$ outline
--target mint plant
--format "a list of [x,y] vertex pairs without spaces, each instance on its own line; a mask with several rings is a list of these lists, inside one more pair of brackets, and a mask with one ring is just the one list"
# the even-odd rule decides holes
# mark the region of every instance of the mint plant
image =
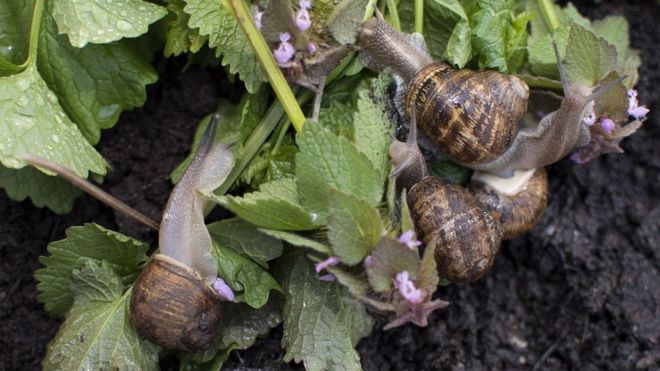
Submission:
[[[156,52],[168,57],[186,54],[193,64],[197,55],[209,51],[229,75],[236,75],[247,91],[239,103],[218,102],[218,108],[200,122],[189,157],[172,171],[171,178],[176,184],[190,163],[213,114],[221,117],[214,142],[232,144],[235,162],[222,186],[202,196],[236,215],[207,225],[225,298],[221,328],[205,352],[175,352],[183,369],[218,369],[234,350],[246,349],[276,326],[283,325],[284,361],[302,362],[307,369],[361,369],[356,344],[374,330],[374,316],[388,316],[387,329],[410,323],[425,327],[435,312],[450,304],[433,294],[444,281],[433,256],[437,245],[418,242],[405,194],[398,194],[387,154],[401,117],[393,100],[398,80],[389,70],[379,74],[365,68],[355,41],[362,22],[379,15],[397,30],[418,35],[410,38],[423,41],[433,58],[446,61],[456,68],[489,69],[520,76],[534,92],[563,92],[553,44],[563,62],[568,80],[590,86],[609,86],[580,122],[591,132],[591,141],[572,155],[575,162],[584,163],[605,152],[620,152],[619,142],[638,128],[648,111],[633,88],[638,78],[639,52],[630,48],[627,21],[618,15],[591,22],[569,4],[562,8],[547,0],[413,1],[318,1],[167,0],[162,4],[140,0],[105,1],[11,0],[0,5],[0,65],[0,187],[14,200],[30,198],[35,205],[66,214],[80,192],[45,169],[26,167],[26,155],[38,156],[63,165],[81,178],[105,176],[108,164],[94,148],[103,131],[114,126],[122,112],[145,104],[145,86],[157,80],[151,63]],[[93,224],[69,228],[66,239],[52,242],[37,274],[39,297],[49,314],[64,320],[43,361],[44,369],[98,368],[157,369],[159,356],[172,351],[146,341],[129,321],[129,301],[135,280],[149,257],[147,244]],[[471,171],[446,159],[435,159],[430,172],[457,183],[465,183]],[[531,101],[525,124],[536,125],[557,100],[549,93]]]

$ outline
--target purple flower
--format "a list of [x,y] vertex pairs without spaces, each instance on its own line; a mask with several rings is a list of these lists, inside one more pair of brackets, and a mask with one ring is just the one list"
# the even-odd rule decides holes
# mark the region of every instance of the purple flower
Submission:
[[308,0],[300,0],[299,2],[299,6],[303,9],[309,10],[310,8],[311,10],[311,2]]
[[608,118],[604,118],[600,123],[605,132],[609,135],[613,132],[612,131],[615,127],[615,123],[612,119]]
[[414,284],[410,279],[408,271],[402,271],[397,274],[395,281],[395,285],[399,290],[401,294],[406,300],[412,304],[420,304],[424,298],[424,294],[422,290],[416,288]]
[[631,89],[628,92],[628,98],[629,102],[628,107],[628,114],[638,120],[644,117],[648,114],[649,110],[646,106],[638,106],[637,94],[638,96],[637,90]]
[[365,257],[364,262],[365,267],[371,267],[373,264],[373,259],[371,255],[369,255]]
[[234,301],[235,296],[233,292],[230,287],[226,284],[224,280],[220,278],[216,278],[212,286],[213,288],[223,300],[228,301]]
[[311,42],[307,44],[307,50],[310,55],[314,55],[315,54],[317,50],[317,45]]
[[589,126],[593,126],[594,125],[596,121],[596,117],[595,113],[592,108],[592,110],[585,115],[582,121],[583,121],[583,123]]
[[339,264],[340,260],[338,257],[334,256],[326,259],[316,264],[315,269],[317,273],[318,273],[327,268],[327,267],[334,266],[338,264]]
[[414,237],[414,231],[412,230],[408,230],[401,234],[401,235],[398,240],[401,243],[405,245],[410,249],[413,249],[421,245],[421,242],[413,239]]
[[331,282],[336,280],[336,278],[334,275],[330,274],[326,274],[319,277],[319,280],[326,282]]
[[277,49],[274,52],[274,56],[278,64],[283,64],[291,60],[295,54],[295,50],[293,46],[289,41],[291,39],[291,35],[287,32],[280,34],[279,38],[281,42]]
[[259,9],[256,5],[252,5],[252,12],[255,24],[257,28],[258,29],[262,29],[262,17],[264,12],[259,10]]
[[311,27],[311,19],[308,10],[304,8],[301,8],[296,14],[295,21],[296,27],[301,31],[305,31]]

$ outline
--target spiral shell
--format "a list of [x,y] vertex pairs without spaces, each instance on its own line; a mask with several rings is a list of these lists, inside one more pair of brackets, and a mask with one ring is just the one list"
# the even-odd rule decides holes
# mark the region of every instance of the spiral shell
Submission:
[[480,203],[490,211],[493,218],[497,221],[501,222],[504,235],[503,240],[509,240],[528,232],[539,222],[544,212],[547,205],[547,172],[542,168],[536,170],[526,186],[517,194],[513,196],[502,195],[477,181],[472,181],[468,186]]
[[492,160],[504,153],[513,141],[518,130],[518,125],[527,108],[529,89],[525,83],[515,76],[502,74],[494,71],[475,71],[467,69],[456,70],[443,62],[436,61],[423,67],[409,85],[405,97],[405,106],[409,109],[415,108],[420,128],[438,145],[439,149],[457,161],[466,164],[476,164]]
[[165,255],[157,254],[147,264],[137,279],[132,291],[130,305],[130,312],[132,323],[143,337],[169,350],[200,351],[208,349],[217,334],[221,321],[220,299],[213,289],[203,280],[200,274],[183,264]]
[[411,189],[408,195],[408,202],[418,235],[425,244],[436,243],[435,258],[440,276],[455,282],[467,282],[477,280],[491,269],[502,240],[502,231],[500,226],[466,188],[448,182],[436,177],[430,176],[425,178]]

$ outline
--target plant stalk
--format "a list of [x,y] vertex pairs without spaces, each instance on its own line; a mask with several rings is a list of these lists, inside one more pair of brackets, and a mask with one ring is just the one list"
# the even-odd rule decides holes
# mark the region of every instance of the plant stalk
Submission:
[[424,21],[423,17],[424,13],[424,0],[415,0],[414,5],[414,31],[417,33],[422,34],[423,32],[423,25]]
[[558,17],[554,9],[554,4],[552,0],[537,0],[538,5],[544,20],[551,33],[561,25]]

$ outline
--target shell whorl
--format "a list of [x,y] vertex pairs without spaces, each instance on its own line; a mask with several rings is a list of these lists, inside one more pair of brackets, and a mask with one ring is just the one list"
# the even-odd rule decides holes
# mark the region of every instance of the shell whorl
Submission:
[[494,71],[476,71],[465,69],[457,70],[442,62],[436,61],[422,68],[408,87],[405,98],[405,106],[409,109],[415,108],[420,127],[439,146],[441,150],[457,161],[467,164],[477,164],[493,160],[505,152],[515,138],[520,120],[527,109],[529,89],[523,81],[514,76],[502,74]]
[[477,280],[491,269],[502,240],[502,231],[500,226],[466,188],[448,182],[433,176],[428,176],[412,188],[408,195],[408,204],[420,239],[427,245],[436,241],[435,258],[440,276],[455,282],[467,282]]
[[528,232],[539,222],[544,212],[547,205],[547,172],[542,168],[538,168],[532,177],[524,188],[514,196],[509,196],[501,194],[494,190],[477,181],[472,181],[468,186],[480,203],[490,210],[492,218],[501,223],[504,235],[503,240],[509,240]]
[[156,254],[147,264],[138,277],[132,290],[130,304],[131,321],[141,336],[169,350],[200,351],[208,349],[217,335],[222,316],[220,298],[197,271],[163,254]]

